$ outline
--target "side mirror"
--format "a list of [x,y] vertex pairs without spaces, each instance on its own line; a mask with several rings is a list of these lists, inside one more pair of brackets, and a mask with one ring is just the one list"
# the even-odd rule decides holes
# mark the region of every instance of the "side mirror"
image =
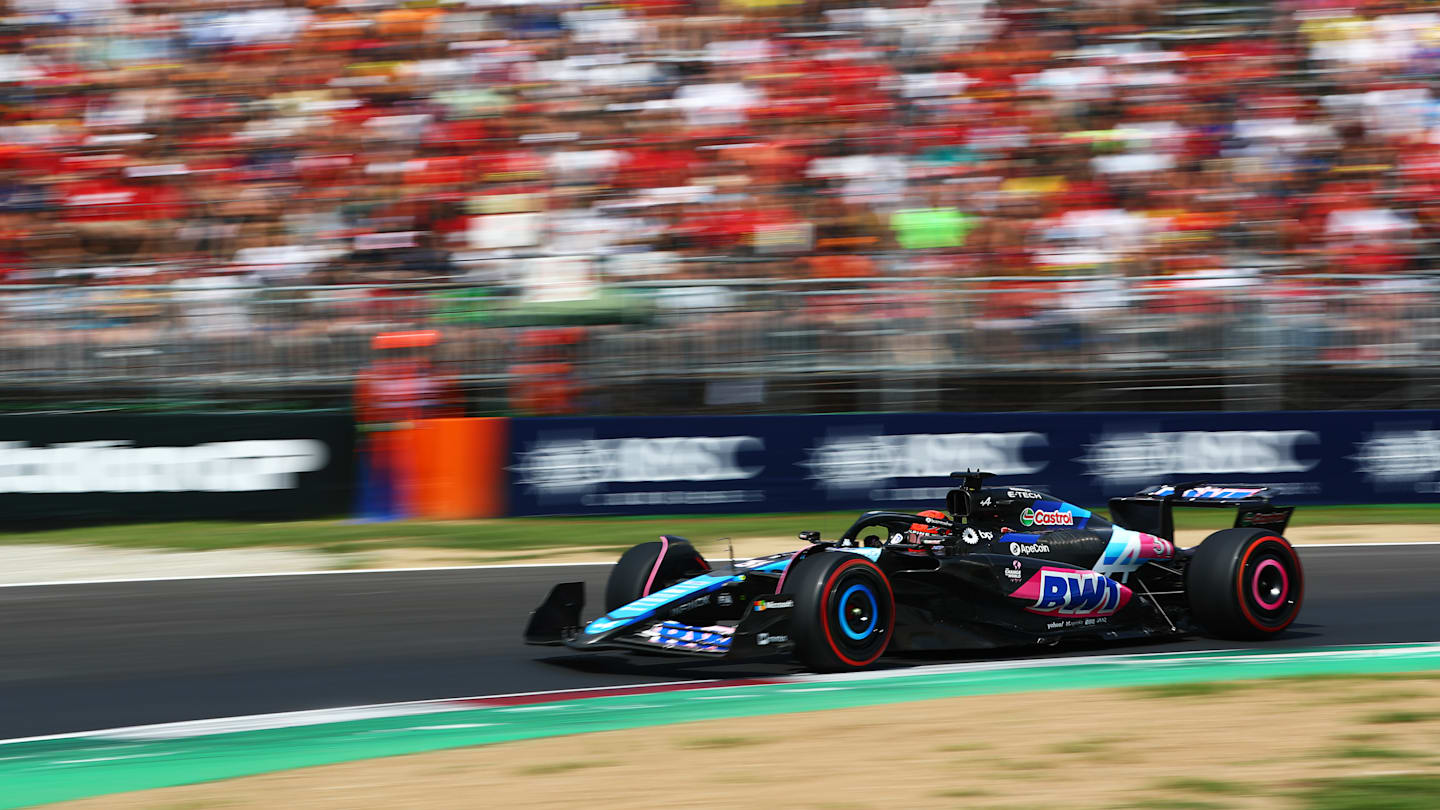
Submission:
[[972,493],[965,489],[952,489],[946,495],[946,509],[954,519],[970,515],[972,503]]
[[814,544],[819,542],[821,538],[821,533],[818,531],[801,531],[798,535],[798,539],[809,544]]

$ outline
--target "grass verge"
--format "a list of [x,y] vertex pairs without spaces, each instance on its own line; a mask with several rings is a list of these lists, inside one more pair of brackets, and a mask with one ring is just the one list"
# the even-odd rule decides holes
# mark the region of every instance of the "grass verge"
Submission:
[[1409,775],[1393,775],[1330,780],[1316,786],[1305,794],[1302,806],[1308,810],[1434,810],[1440,800],[1440,776],[1424,774]]
[[[3,534],[3,543],[102,544],[116,547],[194,550],[272,546],[309,547],[336,553],[350,553],[379,548],[429,548],[489,551],[514,551],[572,546],[619,550],[663,533],[681,535],[701,542],[726,537],[793,537],[800,530],[820,530],[825,538],[839,535],[860,513],[856,510],[783,514],[528,518],[458,521],[405,521],[366,523],[337,519],[261,523],[236,521],[176,522],[74,527]],[[1312,507],[1297,510],[1294,526],[1374,525],[1440,522],[1440,504]],[[1232,518],[1230,510],[1176,510],[1177,529],[1223,529]]]
[[[1434,729],[1421,722],[1367,725],[1365,709],[1342,700],[1363,690],[1412,694],[1414,712],[1440,712],[1440,682],[1426,672],[1257,680],[1219,700],[1205,693],[1138,708],[1130,688],[969,697],[748,717],[742,723],[726,718],[429,752],[142,792],[109,795],[59,806],[55,810],[154,810],[187,802],[233,803],[227,810],[340,807],[350,810],[395,810],[400,807],[573,806],[610,810],[677,805],[674,793],[657,792],[656,767],[685,776],[686,806],[834,808],[962,808],[969,810],[1060,807],[1087,810],[1428,810],[1440,807],[1440,761],[1433,758]],[[797,757],[797,739],[832,757]],[[892,756],[879,768],[876,751]],[[1317,699],[1333,708],[1316,711]]]
[[1253,685],[1248,681],[1208,681],[1180,682],[1134,687],[1130,689],[1131,694],[1143,699],[1182,699],[1220,696],[1248,690]]

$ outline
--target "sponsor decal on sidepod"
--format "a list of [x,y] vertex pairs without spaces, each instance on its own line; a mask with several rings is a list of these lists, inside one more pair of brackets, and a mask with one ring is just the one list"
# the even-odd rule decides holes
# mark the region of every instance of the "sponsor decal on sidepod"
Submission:
[[1029,612],[1041,615],[1109,616],[1123,608],[1133,595],[1129,588],[1102,574],[1092,571],[1043,567],[1009,595],[1013,598],[1031,601],[1024,609]]
[[1063,510],[1049,511],[1027,508],[1020,513],[1020,522],[1026,526],[1073,526],[1075,521],[1073,513]]
[[1134,571],[1150,560],[1168,560],[1175,556],[1175,547],[1173,543],[1157,536],[1125,529],[1117,526],[1112,528],[1111,538],[1094,567],[1095,571],[1105,575],[1126,574]]

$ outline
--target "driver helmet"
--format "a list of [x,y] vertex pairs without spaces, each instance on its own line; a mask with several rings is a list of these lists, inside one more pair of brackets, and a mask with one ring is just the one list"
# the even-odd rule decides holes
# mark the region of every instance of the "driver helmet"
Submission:
[[[915,544],[938,544],[942,542],[941,531],[939,526],[923,523],[911,523],[908,532],[908,542]],[[936,510],[926,510],[918,513],[920,517],[933,518],[943,520],[947,519],[946,513]]]

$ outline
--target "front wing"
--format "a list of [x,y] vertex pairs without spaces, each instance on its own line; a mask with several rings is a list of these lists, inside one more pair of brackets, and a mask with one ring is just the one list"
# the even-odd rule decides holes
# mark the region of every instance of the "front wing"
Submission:
[[581,619],[584,603],[584,582],[568,582],[556,585],[541,605],[532,613],[524,635],[527,644],[561,646],[588,651],[611,649],[642,650],[707,658],[736,658],[789,652],[792,646],[789,627],[793,598],[787,594],[775,594],[753,600],[744,610],[738,623],[733,626],[718,624],[695,626],[666,615],[675,604],[660,605],[648,615],[608,626],[597,620],[586,626]]

